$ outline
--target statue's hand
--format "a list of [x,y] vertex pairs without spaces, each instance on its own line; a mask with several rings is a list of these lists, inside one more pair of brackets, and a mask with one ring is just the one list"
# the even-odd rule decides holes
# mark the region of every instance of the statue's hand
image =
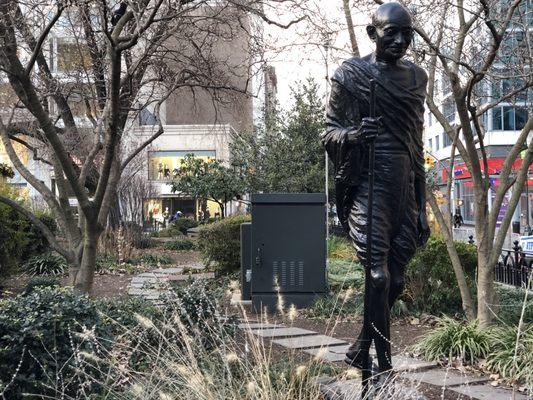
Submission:
[[367,143],[373,141],[378,136],[382,129],[382,117],[374,118],[364,117],[360,126],[357,130],[353,132],[348,134],[348,143],[353,144]]
[[428,240],[431,232],[429,226],[425,210],[423,210],[419,212],[418,217],[418,233],[417,244],[419,247],[424,245]]

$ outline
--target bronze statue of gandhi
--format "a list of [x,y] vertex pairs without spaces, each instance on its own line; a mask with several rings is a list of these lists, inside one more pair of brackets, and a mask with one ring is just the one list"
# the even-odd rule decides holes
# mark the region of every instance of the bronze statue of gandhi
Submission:
[[[327,128],[321,139],[334,165],[337,209],[340,221],[350,236],[360,261],[366,267],[365,300],[365,314],[361,333],[346,354],[346,363],[365,370],[370,362],[369,351],[372,340],[375,345],[380,373],[392,371],[390,333],[390,309],[404,288],[404,268],[418,247],[426,242],[430,233],[426,217],[425,176],[422,138],[427,78],[425,71],[403,57],[414,36],[411,16],[403,6],[397,3],[385,3],[377,9],[366,31],[376,47],[375,52],[364,57],[354,57],[345,61],[337,70],[331,80],[331,92],[327,110]],[[369,190],[373,194],[371,222],[367,219]],[[370,145],[375,155],[373,171],[369,171],[368,161]],[[371,87],[375,87],[375,116],[371,116]],[[373,188],[369,187],[369,172],[373,175]],[[372,249],[368,255],[369,241]]]

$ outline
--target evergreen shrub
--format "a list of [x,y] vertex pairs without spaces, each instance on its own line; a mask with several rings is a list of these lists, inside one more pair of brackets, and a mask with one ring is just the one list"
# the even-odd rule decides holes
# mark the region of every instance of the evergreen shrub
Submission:
[[[24,216],[16,211],[10,206],[0,203],[0,276],[5,276],[10,272],[14,272],[17,266],[34,255],[40,254],[49,250],[49,246],[48,242],[40,230],[36,227]],[[55,234],[58,229],[55,219],[47,213],[41,213],[36,216]],[[16,198],[16,193],[11,189],[0,183],[0,193],[5,196],[14,199]]]
[[191,218],[190,218],[181,217],[171,222],[169,229],[176,233],[173,236],[181,234],[186,235],[188,229],[193,228],[199,226],[199,222]]
[[106,333],[101,330],[100,318],[94,304],[88,297],[79,295],[66,288],[35,287],[29,294],[0,300],[0,380],[0,392],[4,391],[3,397],[15,400],[26,398],[56,398],[61,397],[76,398],[82,391],[91,392],[91,387],[81,387],[80,382],[85,380],[83,375],[95,373],[90,363],[80,364],[74,356],[76,351],[83,350],[98,353],[100,348],[92,341],[94,336],[105,337]]
[[525,295],[525,289],[506,287],[498,285],[496,288],[496,294],[498,299],[497,304],[493,310],[497,315],[496,322],[502,323],[508,325],[514,326],[518,325],[520,319],[522,314],[522,310],[525,306],[523,321],[524,323],[533,324],[533,293],[529,292],[528,295],[527,300],[524,305]]
[[332,291],[337,291],[341,289],[350,287],[363,290],[364,286],[364,267],[358,262],[339,259],[330,259],[328,267],[328,282]]
[[129,260],[129,263],[134,264],[146,264],[150,266],[167,265],[172,264],[173,260],[169,255],[165,254],[160,254],[146,253],[136,258]]
[[138,242],[134,244],[136,248],[141,249],[146,249],[153,248],[158,246],[158,242],[150,237],[146,237],[144,236],[140,238]]
[[[405,276],[405,288],[402,298],[412,310],[437,315],[463,313],[461,296],[448,252],[443,238],[439,236],[431,236],[425,246],[420,248],[406,267]],[[462,242],[455,242],[456,249],[463,266],[468,284],[474,300],[475,298],[475,280],[477,265],[477,252],[475,246]]]
[[57,277],[49,276],[36,276],[31,278],[26,285],[24,293],[28,294],[32,292],[37,288],[48,287],[55,287],[60,286],[60,282]]
[[249,216],[237,215],[239,216],[232,216],[202,227],[199,232],[198,239],[198,249],[202,252],[204,260],[208,263],[215,263],[218,271],[223,272],[229,272],[237,270],[240,266],[240,225],[251,220]]
[[178,239],[180,240],[175,240],[167,242],[163,245],[166,250],[173,250],[178,251],[187,250],[191,250],[195,248],[194,242],[188,239]]

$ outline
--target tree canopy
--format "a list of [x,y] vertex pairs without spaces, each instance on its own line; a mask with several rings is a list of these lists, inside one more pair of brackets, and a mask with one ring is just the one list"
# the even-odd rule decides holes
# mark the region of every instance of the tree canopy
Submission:
[[222,217],[225,217],[225,207],[226,203],[234,199],[245,191],[244,179],[231,168],[225,166],[218,160],[206,160],[196,157],[192,154],[188,154],[184,158],[178,171],[177,176],[172,184],[172,191],[188,195],[192,197],[216,202],[220,207]]
[[318,85],[313,79],[309,78],[292,89],[293,104],[288,111],[274,111],[266,120],[263,126],[257,128],[255,132],[238,133],[233,140],[231,148],[232,164],[241,171],[246,183],[247,189],[251,192],[324,192],[324,180],[325,162],[324,151],[319,137],[324,127],[324,104],[318,92]]

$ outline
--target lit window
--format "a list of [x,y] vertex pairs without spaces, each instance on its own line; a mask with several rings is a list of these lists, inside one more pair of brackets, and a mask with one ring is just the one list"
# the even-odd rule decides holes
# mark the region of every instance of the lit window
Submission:
[[149,152],[148,174],[150,180],[171,181],[176,177],[182,161],[186,155],[191,154],[198,158],[206,160],[215,159],[216,153],[213,151],[205,150],[207,151],[157,151]]

